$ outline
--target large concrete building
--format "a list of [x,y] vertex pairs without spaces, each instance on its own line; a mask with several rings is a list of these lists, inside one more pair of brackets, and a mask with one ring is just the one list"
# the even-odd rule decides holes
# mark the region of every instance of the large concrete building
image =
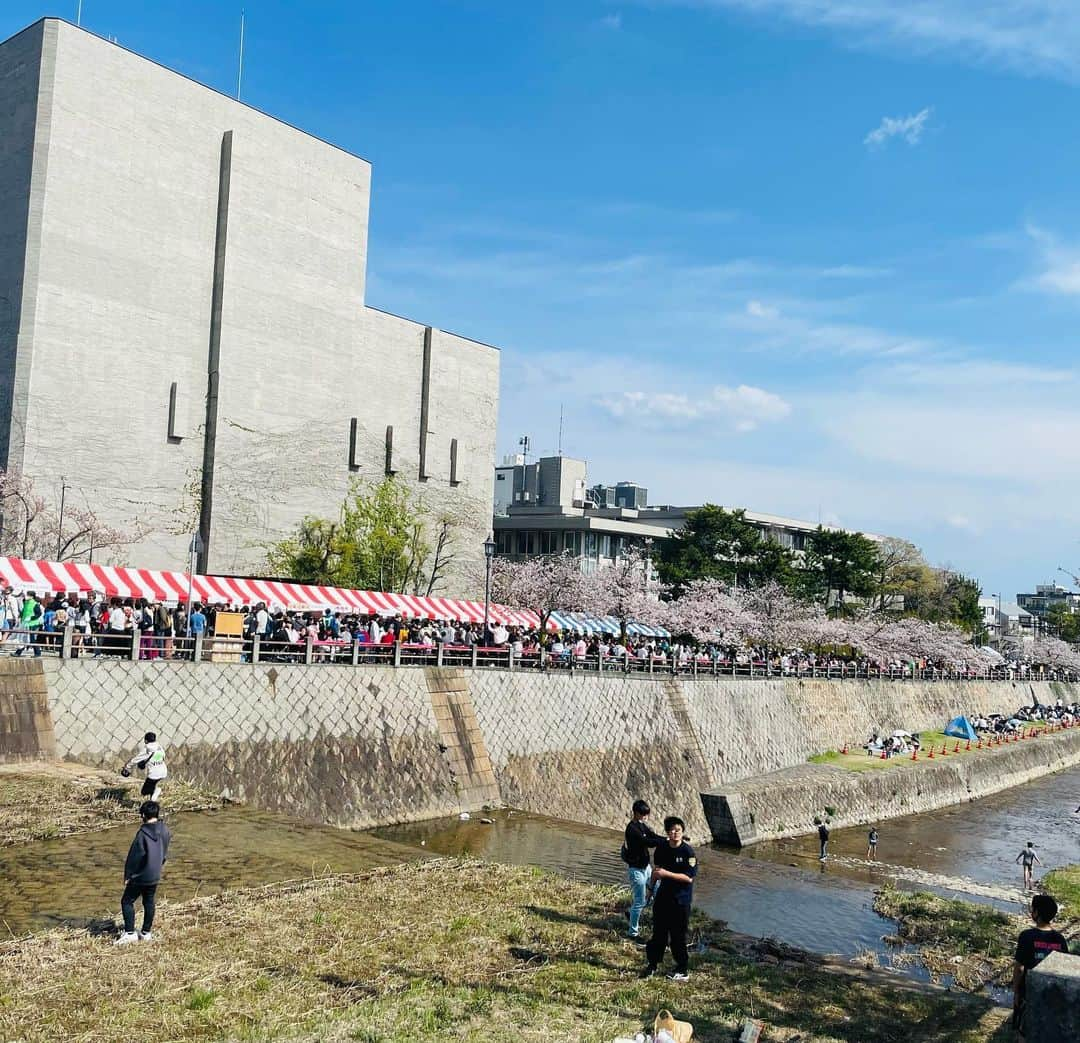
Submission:
[[478,556],[490,525],[499,367],[496,349],[365,305],[370,166],[366,161],[63,21],[47,18],[0,44],[0,465],[31,475],[47,493],[65,475],[69,494],[118,526],[140,521],[149,534],[124,556],[145,567],[182,567],[193,530],[202,534],[201,569],[234,573],[258,566],[266,543],[285,534],[306,514],[334,516],[353,477],[376,480],[395,472],[420,494],[431,511],[459,519],[459,577]]

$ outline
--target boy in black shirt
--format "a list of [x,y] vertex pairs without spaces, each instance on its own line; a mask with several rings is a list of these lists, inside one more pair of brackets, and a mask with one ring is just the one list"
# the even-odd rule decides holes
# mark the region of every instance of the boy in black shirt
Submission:
[[679,817],[669,816],[663,821],[668,843],[656,846],[652,882],[660,884],[654,897],[653,934],[646,947],[648,964],[641,977],[649,977],[656,972],[669,944],[676,964],[676,971],[669,976],[672,981],[688,981],[688,956],[686,939],[693,892],[693,882],[697,872],[697,860],[694,850],[683,841],[684,823]]
[[1050,926],[1058,911],[1058,905],[1051,895],[1037,893],[1031,901],[1031,915],[1037,927],[1025,930],[1019,934],[1015,956],[1013,980],[1014,1004],[1013,1025],[1018,1034],[1018,1040],[1023,1043],[1024,1019],[1026,1000],[1026,974],[1052,952],[1059,951],[1067,954],[1069,950],[1065,937]]
[[640,938],[640,916],[646,905],[651,873],[649,849],[665,843],[666,838],[656,833],[644,823],[651,811],[647,802],[639,799],[632,806],[633,819],[626,826],[621,856],[628,868],[628,878],[632,893],[632,902],[628,915],[629,920],[628,937],[636,940]]

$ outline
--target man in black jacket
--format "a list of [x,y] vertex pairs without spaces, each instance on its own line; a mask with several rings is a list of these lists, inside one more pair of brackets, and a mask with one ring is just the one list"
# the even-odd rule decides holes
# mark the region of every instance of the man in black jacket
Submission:
[[666,838],[654,832],[645,823],[645,819],[652,813],[647,801],[639,799],[632,806],[632,820],[626,825],[624,842],[621,854],[628,867],[628,878],[632,893],[632,902],[629,912],[628,938],[640,939],[640,916],[646,905],[651,872],[649,849],[666,842]]
[[697,874],[697,859],[693,848],[684,841],[684,822],[676,816],[669,816],[663,821],[668,841],[656,848],[652,881],[659,884],[655,898],[653,921],[653,934],[646,947],[648,963],[641,976],[647,978],[656,973],[669,944],[675,963],[675,971],[668,976],[671,981],[684,982],[689,981],[687,938],[689,919],[693,896],[693,884]]
[[[140,941],[150,941],[155,911],[155,898],[163,866],[167,859],[170,833],[166,825],[159,820],[161,806],[155,801],[145,801],[140,808],[142,824],[132,843],[125,863],[124,876],[125,888],[121,901],[124,929],[115,944],[124,945]],[[142,932],[135,933],[135,900],[141,897],[143,905]]]

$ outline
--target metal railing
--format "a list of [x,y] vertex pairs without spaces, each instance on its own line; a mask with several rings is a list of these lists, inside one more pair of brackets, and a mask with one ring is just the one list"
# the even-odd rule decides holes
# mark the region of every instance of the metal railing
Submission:
[[939,681],[1079,681],[1080,677],[1065,671],[991,666],[977,670],[954,670],[931,667],[879,667],[875,664],[851,662],[783,666],[773,661],[728,659],[698,655],[687,658],[662,655],[575,655],[571,648],[554,653],[547,650],[518,652],[512,647],[467,646],[308,639],[297,642],[277,641],[261,636],[239,637],[207,633],[191,636],[172,636],[138,631],[82,633],[70,626],[63,631],[13,629],[0,634],[0,654],[160,662],[204,662],[322,666],[447,667],[542,672],[573,675],[615,673],[639,677],[725,677],[753,679]]

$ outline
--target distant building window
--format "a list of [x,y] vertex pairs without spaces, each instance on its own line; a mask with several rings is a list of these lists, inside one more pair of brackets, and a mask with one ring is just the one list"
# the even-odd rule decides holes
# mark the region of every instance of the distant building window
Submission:
[[505,475],[500,473],[496,475],[496,480],[499,481],[504,481],[505,479]]

